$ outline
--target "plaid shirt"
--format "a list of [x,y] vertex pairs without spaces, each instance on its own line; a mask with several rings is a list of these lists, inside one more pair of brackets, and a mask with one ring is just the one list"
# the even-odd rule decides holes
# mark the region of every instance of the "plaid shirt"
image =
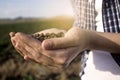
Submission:
[[[96,16],[95,7],[95,0],[72,0],[72,2],[75,14],[75,21],[73,26],[83,28],[81,29],[96,30],[95,21],[95,14]],[[120,0],[103,0],[102,11],[102,15],[104,30],[106,32],[110,32],[119,33],[120,31]],[[88,53],[85,51],[82,56],[82,65],[80,65],[84,68],[86,66],[85,63],[87,61],[88,57],[87,58]],[[120,67],[120,55],[118,54],[111,54],[114,59],[118,64]],[[82,72],[81,75],[82,75],[84,71],[80,71]]]
[[95,0],[89,1],[91,0],[72,0],[72,2],[75,14],[75,19],[74,26],[84,28],[82,29],[95,30],[96,29],[95,26],[95,8],[94,3],[95,5]]
[[[103,21],[104,31],[107,32],[120,33],[120,0],[104,0],[103,4],[104,3],[102,6],[104,8],[102,9],[103,15]],[[114,59],[118,64],[120,67],[120,54],[111,54]]]

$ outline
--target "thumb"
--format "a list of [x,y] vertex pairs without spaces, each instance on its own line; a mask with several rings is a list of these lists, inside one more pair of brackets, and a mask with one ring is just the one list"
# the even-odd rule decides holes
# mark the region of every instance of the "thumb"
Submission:
[[44,40],[42,44],[42,48],[50,50],[48,49],[59,49],[71,47],[74,47],[75,45],[73,40],[66,37],[62,37],[60,38],[56,38],[48,39]]

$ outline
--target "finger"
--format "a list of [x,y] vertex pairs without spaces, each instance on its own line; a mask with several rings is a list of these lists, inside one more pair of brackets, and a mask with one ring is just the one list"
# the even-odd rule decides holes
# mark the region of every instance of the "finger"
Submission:
[[33,38],[32,36],[24,34],[25,33],[16,33],[16,36],[18,36],[20,40],[34,49],[38,48],[41,49],[41,48],[40,45],[41,47],[41,42],[38,40]]
[[23,56],[25,60],[29,61],[33,59],[33,56],[30,51],[28,51],[24,48],[23,47],[19,47],[19,51],[17,48],[17,51]]
[[40,57],[38,62],[44,65],[50,66],[54,66],[57,67],[58,66],[55,62],[54,64],[54,60],[51,58],[47,56],[43,55],[40,56],[42,57]]
[[22,52],[18,49],[16,49],[18,52],[19,53],[23,56],[24,56]]
[[80,52],[79,48],[77,47],[73,47],[65,49],[51,50],[46,50],[46,51],[41,54],[43,54],[47,56],[52,58],[57,64],[65,64],[65,65],[70,63]]
[[35,51],[30,47],[22,42],[18,40],[18,41],[15,46],[15,49],[19,51],[17,52],[21,52],[19,53],[23,55],[23,56],[27,55],[29,57],[33,57],[32,53],[33,54],[32,52]]
[[[23,54],[21,50],[22,46],[21,48],[22,45],[19,40],[19,39],[16,38],[14,33],[13,33],[11,31],[10,35],[13,36],[11,37],[11,41],[14,47],[17,51],[18,52],[23,56],[26,55],[24,54]],[[14,38],[13,35],[13,34],[14,34]]]
[[15,37],[12,37],[11,40],[13,46],[17,45],[16,44]]
[[28,61],[31,60],[29,56],[25,55],[24,58],[24,59]]
[[67,37],[61,37],[63,38],[59,38],[47,39],[43,41],[42,46],[43,49],[49,49],[47,50],[52,49],[58,49],[70,47],[73,47],[77,45],[75,41],[73,40],[75,39],[70,39]]
[[[26,53],[26,55],[24,57],[25,60],[30,61],[38,62],[37,60],[41,58],[41,54],[39,53],[38,53],[30,47],[29,46],[25,46],[24,49],[24,53]],[[41,63],[41,62],[38,63],[42,64]]]
[[36,56],[36,58],[41,56],[40,52],[42,51],[36,51],[31,47],[27,45],[25,45],[25,50],[28,52],[27,55],[31,55],[34,59]]
[[14,38],[15,34],[14,32],[10,32],[9,34],[12,38],[13,36]]
[[29,51],[25,50],[25,46],[21,43],[16,43],[15,48],[22,56],[28,55],[28,52]]

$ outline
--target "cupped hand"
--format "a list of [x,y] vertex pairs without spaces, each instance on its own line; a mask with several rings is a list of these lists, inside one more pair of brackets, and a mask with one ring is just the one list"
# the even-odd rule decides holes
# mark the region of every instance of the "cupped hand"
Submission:
[[35,60],[33,61],[40,63],[41,64],[48,65],[52,65],[48,63],[53,63],[53,60],[50,58],[49,58],[46,56],[40,53],[42,52],[41,46],[41,42],[36,39],[35,40],[32,36],[22,33],[19,32],[15,34],[16,33],[11,32],[10,34],[11,38],[11,41],[16,50],[25,58],[23,59],[30,60]]
[[[43,53],[54,53],[57,51],[51,51],[43,50],[41,46],[41,42],[38,40],[34,38],[30,35],[23,33],[20,32],[16,33],[12,32],[10,33],[11,41],[12,43],[15,48],[24,58],[24,59],[28,60],[32,60],[41,64],[51,66],[60,67],[64,65],[61,65],[60,59],[57,63],[56,61],[51,58],[42,54]],[[66,33],[64,32],[66,31],[57,29],[53,28],[55,29],[50,29],[39,32],[37,33],[45,33],[43,34],[50,33],[54,33],[52,32],[57,33],[62,32]]]
[[[45,55],[52,58],[54,60],[62,60],[61,63],[63,63],[67,65],[68,65],[70,64],[72,60],[76,58],[76,56],[78,56],[80,52],[81,52],[88,49],[89,39],[89,37],[87,33],[86,34],[86,30],[81,29],[77,27],[75,27],[71,28],[68,32],[66,32],[64,37],[58,38],[47,39],[42,42],[42,48],[47,51],[54,51],[56,52],[52,53],[47,52],[43,53]],[[60,61],[55,61],[58,62]]]
[[[77,45],[79,44],[76,44],[78,39],[74,35],[78,36],[79,34],[76,32],[72,32],[75,30],[73,29],[72,29],[67,32],[66,33],[64,37],[58,38],[50,39],[43,41],[43,42],[42,44],[39,40],[35,39],[30,35],[29,35],[22,33],[15,33],[11,32],[10,34],[12,43],[16,50],[24,56],[24,59],[28,60],[32,60],[41,64],[50,66],[61,67],[59,68],[64,67],[65,67],[69,65],[74,58],[82,51],[83,51],[83,48],[79,46]],[[59,32],[59,30],[51,29],[49,30],[45,30],[45,33],[50,32],[48,33],[52,32],[51,30]],[[52,44],[50,43],[49,42],[53,41]],[[73,42],[76,42],[75,45]],[[43,30],[42,33],[44,32]],[[74,41],[75,39],[76,41]]]
[[89,41],[90,38],[88,34],[89,31],[81,29],[82,28],[76,27],[74,27],[72,28],[66,32],[64,37],[58,38],[48,39],[43,41],[42,46],[44,48],[49,50],[54,49],[66,48],[73,47],[79,47],[79,48],[84,50],[88,49]]

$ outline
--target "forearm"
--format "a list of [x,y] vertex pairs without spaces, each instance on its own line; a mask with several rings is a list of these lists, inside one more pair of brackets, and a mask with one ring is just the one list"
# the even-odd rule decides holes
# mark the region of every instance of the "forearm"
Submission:
[[120,53],[120,34],[118,33],[107,33],[97,32],[87,31],[89,36],[89,47],[88,48],[92,50],[99,50],[108,51],[112,53],[118,53],[116,54]]

